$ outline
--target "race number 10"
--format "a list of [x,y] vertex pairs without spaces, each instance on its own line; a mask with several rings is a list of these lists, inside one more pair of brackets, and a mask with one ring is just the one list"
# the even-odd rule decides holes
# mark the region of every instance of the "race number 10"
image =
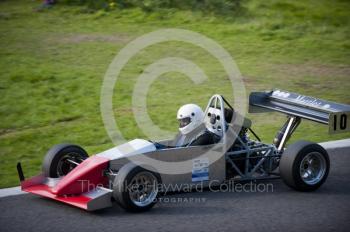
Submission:
[[332,113],[330,116],[329,121],[329,133],[333,134],[337,133],[346,132],[350,131],[350,112],[340,112],[336,113]]

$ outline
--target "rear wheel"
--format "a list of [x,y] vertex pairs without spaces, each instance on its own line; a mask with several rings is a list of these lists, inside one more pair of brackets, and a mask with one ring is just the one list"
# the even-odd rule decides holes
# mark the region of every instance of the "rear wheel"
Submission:
[[67,174],[87,158],[88,158],[88,154],[84,149],[79,146],[70,144],[60,144],[51,148],[47,153],[44,159],[43,164],[43,172],[46,177],[56,178],[67,175]]
[[135,212],[141,212],[146,211],[150,209],[156,204],[158,196],[158,186],[160,182],[160,178],[159,174],[145,169],[136,165],[123,179],[116,179],[113,186],[114,197],[117,201],[119,205],[123,208],[128,211]]
[[327,151],[321,146],[315,143],[304,141],[299,141],[291,145],[290,145],[282,155],[280,162],[280,173],[282,178],[287,185],[299,191],[313,191],[317,189],[324,183],[327,178],[329,171],[330,163]]

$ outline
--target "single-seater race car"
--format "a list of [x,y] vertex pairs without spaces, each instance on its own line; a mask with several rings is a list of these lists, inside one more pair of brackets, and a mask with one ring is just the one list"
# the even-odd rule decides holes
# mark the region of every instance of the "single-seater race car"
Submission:
[[[113,202],[117,202],[120,206],[129,211],[138,212],[147,210],[153,207],[163,186],[193,186],[199,183],[205,187],[214,183],[218,185],[228,180],[251,180],[281,177],[286,184],[297,191],[313,191],[320,187],[325,181],[329,173],[330,163],[327,151],[315,142],[299,141],[286,147],[286,143],[303,119],[329,125],[329,132],[334,133],[350,131],[349,121],[350,113],[350,106],[322,100],[285,91],[275,90],[266,92],[251,92],[249,99],[249,113],[276,111],[287,115],[287,121],[277,133],[272,145],[263,143],[251,128],[251,121],[237,113],[222,95],[212,95],[204,114],[203,123],[208,130],[222,137],[219,143],[208,145],[173,147],[169,145],[173,140],[154,142],[141,139],[136,139],[89,157],[85,150],[79,146],[68,144],[59,144],[50,149],[44,159],[42,167],[44,171],[39,175],[25,180],[20,162],[16,165],[21,183],[22,190],[28,192],[69,204],[90,211],[112,206]],[[174,164],[181,163],[181,172],[174,172],[174,167],[165,172],[162,164]],[[155,165],[154,160],[160,161],[162,165]],[[248,133],[255,138],[249,139]]]

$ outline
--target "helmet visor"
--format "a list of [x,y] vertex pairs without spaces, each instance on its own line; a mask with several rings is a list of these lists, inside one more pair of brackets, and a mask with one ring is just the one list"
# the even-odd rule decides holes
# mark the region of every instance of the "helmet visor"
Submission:
[[186,117],[186,118],[179,119],[179,128],[182,128],[186,126],[191,123],[191,118],[190,117]]

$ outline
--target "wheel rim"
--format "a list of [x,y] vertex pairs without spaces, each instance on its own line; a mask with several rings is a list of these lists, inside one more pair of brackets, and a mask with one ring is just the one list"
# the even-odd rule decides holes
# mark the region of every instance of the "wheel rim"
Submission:
[[130,198],[133,203],[138,206],[141,207],[147,206],[155,200],[158,193],[158,183],[157,179],[154,174],[144,171],[146,172],[141,172],[135,175],[132,179],[128,189]]
[[57,168],[57,176],[59,177],[67,175],[67,174],[82,162],[84,161],[84,157],[78,153],[72,152],[66,154],[58,161]]
[[303,181],[307,184],[312,185],[316,184],[320,182],[324,176],[326,172],[326,168],[327,166],[326,161],[324,157],[321,153],[315,152],[313,152],[306,155],[301,162],[300,167],[300,175]]

